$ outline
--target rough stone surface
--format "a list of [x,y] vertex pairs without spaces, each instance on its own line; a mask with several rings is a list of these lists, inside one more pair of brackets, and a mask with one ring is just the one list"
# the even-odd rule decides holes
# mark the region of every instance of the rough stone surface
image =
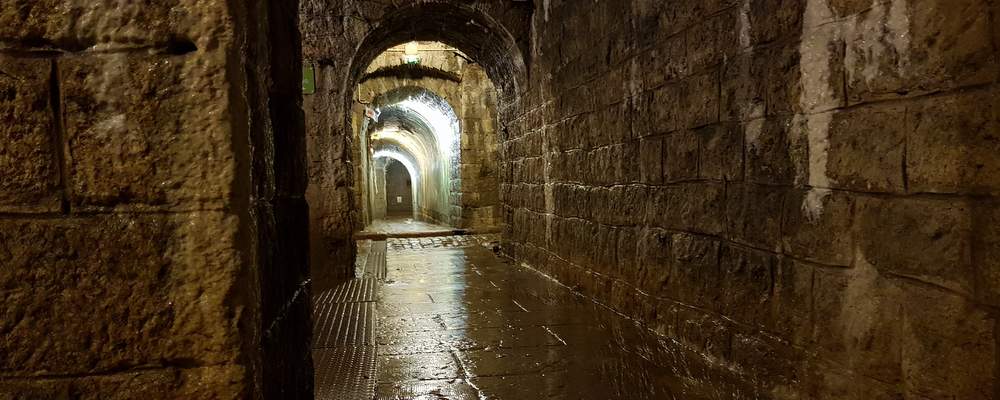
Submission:
[[132,3],[111,1],[17,0],[0,4],[0,116],[5,117],[0,150],[0,294],[0,399],[231,398],[301,398],[312,391],[308,346],[308,273],[305,208],[301,201],[304,178],[297,23],[298,2],[165,1]]
[[[533,15],[536,43],[530,64],[532,91],[523,94],[501,121],[504,134],[501,192],[507,225],[503,249],[510,255],[710,356],[756,372],[775,398],[995,398],[995,367],[954,366],[948,356],[936,356],[932,349],[961,337],[960,354],[981,350],[979,364],[994,366],[995,295],[994,173],[996,118],[996,34],[986,1],[901,0],[897,1],[752,0],[700,2],[598,2],[586,5],[550,0]],[[955,335],[922,334],[917,327],[930,315],[908,315],[928,298],[954,313],[935,314]],[[643,190],[637,203],[612,194],[633,187]],[[537,174],[531,166],[540,158],[553,174]],[[611,21],[592,31],[591,21]]]
[[102,0],[90,2],[80,2],[65,0],[13,0],[0,9],[0,47],[21,47],[78,51],[97,46],[116,48],[170,47],[180,43],[193,42],[199,47],[215,47],[234,33],[225,22],[231,12],[225,1],[173,0],[155,5],[133,4],[123,4],[113,0]]
[[[228,115],[224,69],[214,56],[197,54],[172,57],[133,57],[121,54],[66,59],[60,72],[64,88],[68,175],[73,204],[85,207],[127,203],[174,207],[201,203],[205,207],[216,208],[231,195],[226,185],[234,179],[234,158],[229,144]],[[189,113],[196,108],[200,113]]]
[[181,365],[210,365],[232,362],[241,332],[230,315],[227,299],[232,296],[240,261],[235,255],[236,220],[218,212],[176,217],[151,216],[147,217],[107,216],[42,221],[22,220],[2,220],[0,253],[7,262],[0,275],[4,307],[0,328],[7,338],[0,349],[3,376],[27,376],[38,374],[61,375],[110,372],[124,368]]
[[997,98],[997,92],[977,91],[932,97],[913,105],[908,111],[907,121],[909,133],[906,160],[909,190],[915,192],[940,193],[967,193],[996,194],[1000,189],[1000,162],[995,156],[1000,150],[1000,112],[996,108],[996,102],[981,101],[983,97]]
[[[0,7],[0,114],[8,118],[0,151],[1,256],[15,267],[1,269],[5,342],[0,388],[6,397],[114,398],[110,393],[149,393],[148,397],[297,397],[310,390],[304,351],[308,287],[305,224],[310,225],[311,260],[334,277],[351,269],[354,250],[350,235],[363,220],[356,183],[367,179],[353,134],[363,127],[350,117],[364,109],[354,99],[367,67],[388,47],[414,39],[442,41],[465,52],[497,86],[497,209],[505,254],[537,269],[716,363],[741,371],[772,398],[997,398],[997,151],[998,5],[990,0],[721,0],[705,1],[309,0],[286,2],[177,1],[142,3],[13,0]],[[319,68],[318,94],[306,104],[308,135],[302,142],[295,11],[301,16],[302,53]],[[460,202],[478,206],[488,197],[462,194]],[[472,129],[490,130],[479,114],[470,114]],[[471,165],[454,170],[463,181],[478,171]]]
[[245,371],[239,367],[214,367],[152,369],[136,372],[90,377],[79,379],[42,379],[30,381],[0,382],[0,399],[7,400],[34,399],[57,399],[68,398],[93,400],[114,399],[128,400],[137,397],[155,399],[195,398],[200,399],[244,399],[250,392],[248,387],[243,383]]
[[0,177],[0,211],[21,211],[54,212],[60,209],[60,196],[61,182],[58,156],[61,144],[56,141],[56,129],[50,96],[51,61],[42,59],[20,59],[0,55],[0,115],[6,123],[0,129],[0,134],[4,139],[0,145]]

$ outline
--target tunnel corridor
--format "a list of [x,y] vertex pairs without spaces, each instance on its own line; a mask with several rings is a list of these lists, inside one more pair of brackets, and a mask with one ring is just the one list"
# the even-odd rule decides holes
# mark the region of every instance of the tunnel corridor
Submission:
[[0,8],[0,400],[235,399],[709,399],[1000,400],[1000,0],[6,0]]
[[759,396],[752,387],[690,351],[664,342],[663,338],[530,268],[519,267],[494,253],[499,243],[499,235],[400,238],[363,242],[357,278],[318,295],[313,315],[316,323],[314,359],[317,363],[316,392],[318,399],[678,399],[753,398]]

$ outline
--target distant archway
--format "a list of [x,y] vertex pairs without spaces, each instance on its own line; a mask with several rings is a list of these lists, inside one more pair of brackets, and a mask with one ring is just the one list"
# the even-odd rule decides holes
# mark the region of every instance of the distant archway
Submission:
[[407,167],[400,163],[393,160],[385,164],[383,168],[385,176],[384,183],[384,188],[386,195],[386,213],[388,217],[403,217],[412,218],[416,210],[414,193],[415,187],[412,183],[411,174]]

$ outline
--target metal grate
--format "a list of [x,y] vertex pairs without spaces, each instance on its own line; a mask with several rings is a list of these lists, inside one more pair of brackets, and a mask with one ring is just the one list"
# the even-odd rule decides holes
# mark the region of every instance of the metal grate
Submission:
[[350,346],[341,348],[319,349],[313,351],[313,356],[315,368],[315,399],[320,400],[371,400],[374,396],[376,360],[374,346]]
[[369,302],[376,301],[376,292],[377,280],[372,278],[355,279],[344,282],[340,284],[331,290],[331,297],[330,301],[334,303]]
[[368,278],[373,278],[385,281],[387,268],[386,267],[386,261],[387,245],[386,241],[376,241],[372,243],[363,272],[361,277]]
[[375,303],[371,302],[359,303],[334,303],[330,302],[321,306],[314,319],[315,328],[313,349],[358,345],[370,345],[374,343],[375,315]]

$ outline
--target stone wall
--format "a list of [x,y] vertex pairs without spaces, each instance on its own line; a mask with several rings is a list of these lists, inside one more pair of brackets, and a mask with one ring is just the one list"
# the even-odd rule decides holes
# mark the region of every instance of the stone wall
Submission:
[[352,236],[354,232],[363,228],[357,206],[365,203],[355,199],[354,185],[363,170],[364,164],[352,163],[353,129],[360,129],[349,124],[346,119],[335,117],[339,113],[349,113],[340,97],[346,95],[339,89],[339,81],[334,73],[335,67],[316,63],[316,94],[304,96],[303,103],[307,135],[307,160],[308,182],[306,197],[309,206],[310,256],[311,273],[317,292],[334,285],[336,281],[352,275],[355,252]]
[[476,66],[470,66],[463,70],[460,92],[461,96],[461,161],[456,164],[458,171],[452,175],[458,177],[453,188],[456,205],[460,207],[460,219],[456,225],[461,228],[474,228],[495,227],[500,224],[499,201],[499,147],[497,129],[498,120],[497,109],[496,89],[483,69]]
[[[298,32],[285,28],[297,21],[296,4],[255,2],[244,7],[218,1],[134,4],[106,1],[51,1],[9,1],[0,6],[0,157],[0,329],[0,398],[272,398],[312,393],[308,343],[308,276],[299,234],[306,232],[302,197],[300,88]],[[268,39],[293,43],[271,48]]]
[[[534,1],[404,1],[392,6],[366,0],[312,0],[302,3],[306,56],[326,64],[344,86],[330,96],[343,98],[378,51],[410,39],[439,40],[463,50],[484,67],[499,89],[501,197],[506,253],[632,317],[677,343],[702,353],[779,398],[998,398],[997,313],[1000,166],[998,162],[998,3],[986,0],[891,0]],[[349,121],[324,131],[345,139]],[[316,110],[332,116],[347,115],[342,105]],[[452,23],[472,18],[477,24]]]
[[837,1],[833,0],[604,1],[586,3],[554,0],[535,3],[530,100],[504,132],[502,193],[507,227],[504,248],[513,257],[539,269],[759,383],[776,398],[997,398],[997,333],[997,220],[1000,185],[1000,120],[995,2],[976,0]]

